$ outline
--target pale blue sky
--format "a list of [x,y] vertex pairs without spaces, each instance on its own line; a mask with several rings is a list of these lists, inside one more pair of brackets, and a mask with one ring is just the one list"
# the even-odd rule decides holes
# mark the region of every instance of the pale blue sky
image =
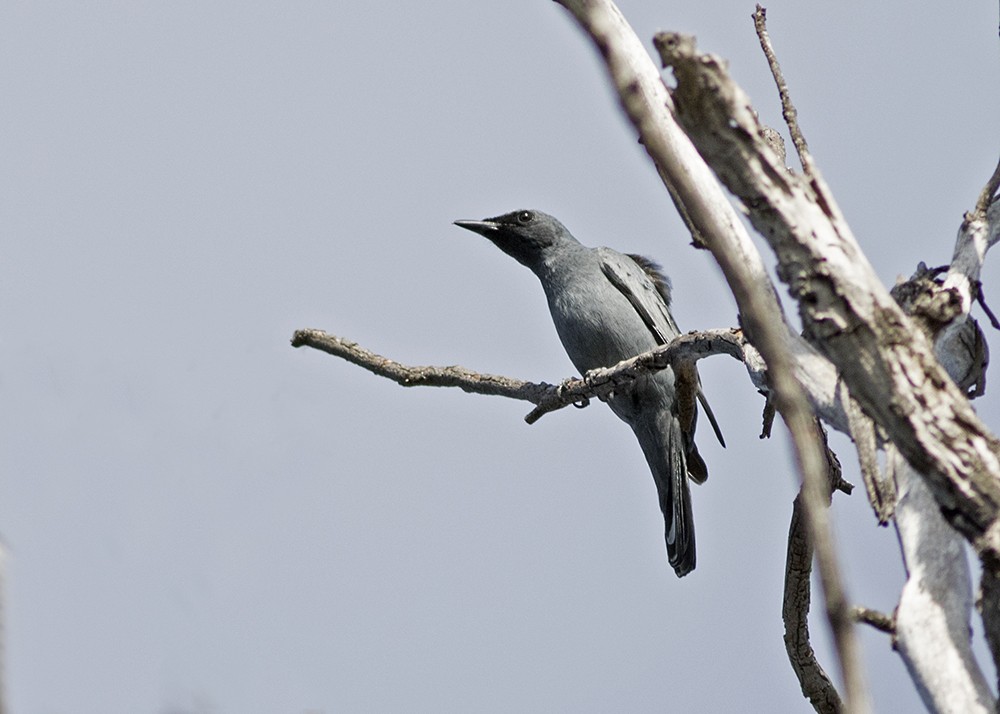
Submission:
[[[603,406],[559,412],[527,427],[524,404],[443,390],[406,390],[325,355],[287,346],[295,327],[326,328],[403,362],[445,364],[551,382],[571,374],[534,276],[481,239],[449,223],[531,206],[556,214],[582,241],[655,256],[672,276],[681,329],[732,326],[735,306],[708,255],[691,249],[663,188],[618,110],[592,48],[559,5],[547,1],[398,3],[185,1],[169,2],[5,2],[0,32],[0,303],[0,533],[7,544],[6,675],[13,712],[20,714],[541,711],[602,712],[809,711],[784,656],[780,612],[785,539],[795,485],[785,438],[759,442],[761,402],[738,364],[720,357],[703,364],[703,379],[730,446],[701,438],[712,478],[694,493],[699,550],[697,571],[678,581],[667,564],[654,486],[633,435]],[[888,284],[920,262],[945,263],[959,222],[997,160],[997,6],[990,1],[925,12],[907,1],[769,4],[770,29],[811,147],[866,252]],[[753,2],[669,4],[622,0],[621,8],[645,41],[659,28],[693,32],[703,47],[726,56],[767,123],[780,124],[776,98],[750,22]],[[877,529],[861,490],[833,504],[850,594],[857,603],[890,611],[903,579],[893,531]],[[877,709],[909,712],[921,706],[885,635],[862,632]],[[1000,413],[991,392],[977,406],[990,425],[1000,427]],[[848,479],[860,482],[852,450],[837,440]],[[821,659],[834,669],[822,620],[815,620]],[[984,276],[986,297],[1000,302],[992,261]]]

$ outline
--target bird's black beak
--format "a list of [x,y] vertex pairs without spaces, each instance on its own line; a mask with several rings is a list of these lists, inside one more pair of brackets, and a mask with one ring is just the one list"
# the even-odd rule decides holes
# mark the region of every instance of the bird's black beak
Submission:
[[456,220],[453,224],[487,237],[492,233],[498,230],[500,225],[492,221],[462,220]]

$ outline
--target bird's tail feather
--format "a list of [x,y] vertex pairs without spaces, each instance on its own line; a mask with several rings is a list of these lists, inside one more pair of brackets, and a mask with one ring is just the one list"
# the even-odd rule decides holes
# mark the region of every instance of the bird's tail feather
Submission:
[[686,464],[688,475],[693,482],[697,484],[704,484],[708,477],[708,470],[704,460],[701,456],[693,440],[689,437],[687,440],[687,462]]
[[636,433],[654,477],[665,522],[665,538],[669,562],[678,577],[682,577],[692,571],[696,564],[695,536],[689,485],[685,442],[679,420],[673,414],[666,414],[654,430],[637,430]]

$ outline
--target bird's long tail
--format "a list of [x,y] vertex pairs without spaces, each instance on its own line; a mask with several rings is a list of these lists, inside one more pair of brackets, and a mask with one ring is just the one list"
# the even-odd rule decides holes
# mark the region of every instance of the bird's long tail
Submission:
[[692,571],[696,564],[695,536],[687,469],[686,444],[679,419],[671,413],[663,413],[653,428],[639,428],[635,430],[654,478],[665,523],[665,538],[669,562],[678,577],[682,577]]

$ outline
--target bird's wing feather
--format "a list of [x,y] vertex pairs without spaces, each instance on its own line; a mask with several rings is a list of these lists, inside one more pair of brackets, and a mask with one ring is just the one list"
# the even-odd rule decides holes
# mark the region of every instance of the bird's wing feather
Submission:
[[699,388],[697,396],[699,401],[703,408],[717,438],[721,446],[725,449],[726,443],[722,434],[721,429],[703,391]]
[[626,297],[654,338],[657,344],[666,344],[679,334],[679,329],[669,311],[670,289],[669,280],[661,273],[654,262],[640,256],[624,255],[602,247],[599,251],[602,271],[609,281]]
[[652,281],[665,304],[669,307],[672,299],[672,285],[668,276],[663,273],[662,268],[657,262],[648,257],[637,254],[627,253],[626,256],[634,261],[646,274]]
[[[600,249],[602,261],[602,270],[611,283],[627,298],[660,345],[667,344],[680,333],[669,309],[671,298],[671,285],[668,277],[662,273],[660,266],[654,261],[644,256],[633,254],[622,255],[609,249]],[[726,445],[719,425],[699,385],[697,396],[722,447]]]

